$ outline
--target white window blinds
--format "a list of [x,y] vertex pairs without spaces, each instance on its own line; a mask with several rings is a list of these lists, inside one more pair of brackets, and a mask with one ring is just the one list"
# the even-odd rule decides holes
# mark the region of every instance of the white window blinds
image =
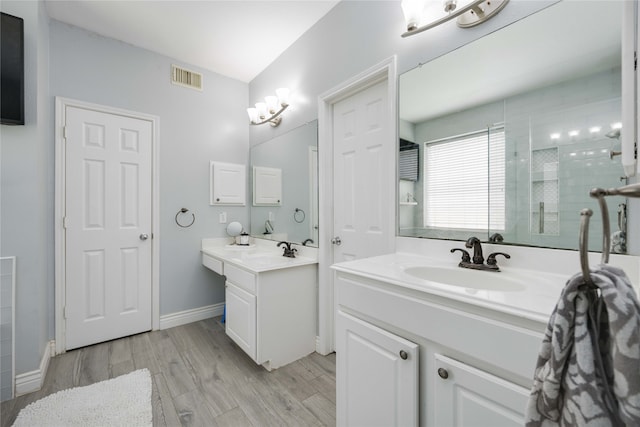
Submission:
[[505,230],[505,146],[504,127],[499,127],[473,133],[425,143],[425,177],[424,196],[425,202],[424,219],[425,227],[438,228],[488,230]]

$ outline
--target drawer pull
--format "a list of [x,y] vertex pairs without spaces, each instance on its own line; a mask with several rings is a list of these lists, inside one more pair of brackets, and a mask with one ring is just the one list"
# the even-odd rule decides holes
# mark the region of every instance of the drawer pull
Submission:
[[443,379],[448,379],[449,375],[448,371],[447,370],[443,368],[439,368],[437,371],[438,375]]
[[407,352],[403,350],[402,349],[399,353],[401,359],[403,360],[407,360],[408,356]]

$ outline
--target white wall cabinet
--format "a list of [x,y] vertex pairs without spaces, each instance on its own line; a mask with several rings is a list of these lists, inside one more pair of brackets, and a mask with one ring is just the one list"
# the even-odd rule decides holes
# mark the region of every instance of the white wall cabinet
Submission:
[[315,264],[284,268],[255,273],[225,262],[223,269],[226,279],[226,334],[257,363],[262,365],[269,371],[297,360],[315,351],[316,329],[316,282],[317,268]]
[[278,206],[282,205],[282,170],[283,169],[253,166],[253,204],[256,206]]
[[[338,310],[336,328],[337,375],[337,426],[366,425],[443,427],[475,427],[480,426],[503,427],[524,425],[524,412],[545,324],[430,294],[351,272],[337,270],[336,276],[336,298]],[[402,382],[407,382],[413,393],[396,384],[401,375],[408,375]],[[400,350],[406,348],[407,360],[397,357]],[[416,367],[407,367],[406,361],[416,362]],[[403,410],[407,418],[399,418]],[[415,409],[410,406],[417,401]]]
[[416,344],[343,312],[337,314],[337,326],[336,347],[339,355],[337,368],[342,374],[339,379],[340,383],[337,388],[337,401],[345,403],[338,406],[337,424],[347,426],[392,426],[397,425],[408,426],[417,424],[418,416],[418,348]]
[[246,165],[226,163],[210,161],[210,205],[239,205],[244,206],[246,203]]

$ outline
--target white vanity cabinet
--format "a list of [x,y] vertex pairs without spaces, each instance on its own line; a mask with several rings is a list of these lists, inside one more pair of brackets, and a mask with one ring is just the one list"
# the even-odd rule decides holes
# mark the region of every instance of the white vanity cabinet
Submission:
[[[524,412],[545,324],[470,304],[373,278],[369,272],[358,272],[335,266],[336,274],[337,425],[341,426],[362,425],[449,427],[454,426],[520,426],[524,424]],[[406,351],[406,359],[399,355]]]
[[520,427],[524,424],[523,413],[529,394],[529,390],[484,371],[442,355],[435,354],[437,378],[434,375],[434,426],[489,426]]
[[231,263],[224,263],[223,269],[226,280],[226,334],[257,363],[269,370],[285,365],[301,358],[315,351],[316,329],[315,313],[316,307],[316,282],[317,268],[315,264],[297,266],[258,272],[249,271]]
[[341,402],[336,415],[338,425],[351,426],[408,426],[417,424],[418,416],[418,348],[416,344],[343,312],[338,312],[336,321],[337,325],[336,343],[337,347],[337,370],[342,373],[337,391],[337,402]]

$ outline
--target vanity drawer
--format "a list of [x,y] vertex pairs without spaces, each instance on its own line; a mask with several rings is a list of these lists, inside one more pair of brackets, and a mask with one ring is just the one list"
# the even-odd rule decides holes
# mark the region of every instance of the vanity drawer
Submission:
[[223,262],[217,259],[203,253],[202,258],[202,264],[206,267],[220,275],[224,275],[224,273]]
[[232,283],[250,293],[254,295],[256,294],[256,276],[248,271],[241,269],[230,264],[225,265],[225,275],[228,281]]

